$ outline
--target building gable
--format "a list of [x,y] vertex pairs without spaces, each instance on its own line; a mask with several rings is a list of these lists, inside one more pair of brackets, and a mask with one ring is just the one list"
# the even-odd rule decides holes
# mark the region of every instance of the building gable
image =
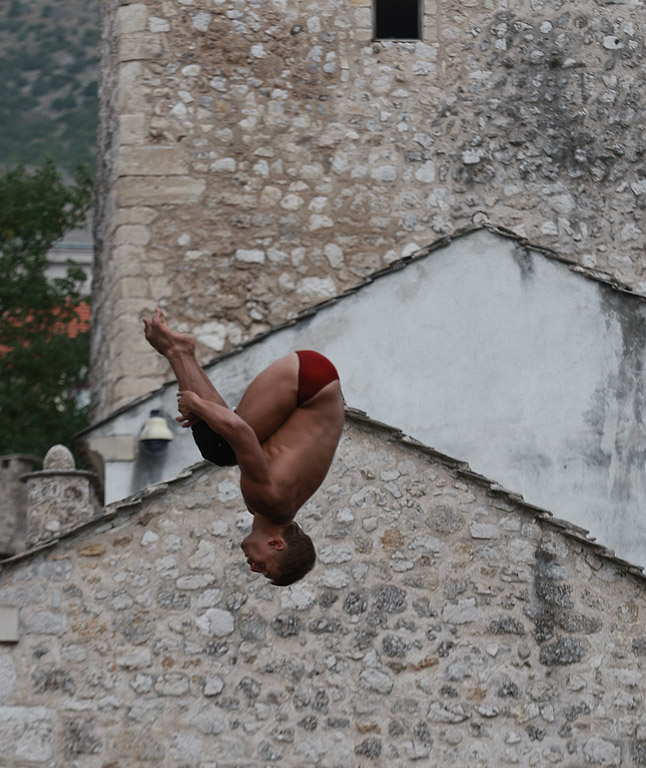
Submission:
[[75,759],[94,754],[103,761],[149,759],[170,767],[207,759],[225,765],[269,760],[293,768],[304,765],[347,766],[358,760],[377,765],[405,765],[411,760],[430,760],[439,767],[473,762],[539,764],[546,754],[581,762],[606,753],[618,764],[643,748],[643,702],[636,692],[643,680],[643,578],[612,562],[600,548],[548,520],[549,516],[509,496],[450,459],[401,439],[398,433],[351,415],[328,479],[298,518],[317,543],[318,565],[302,583],[281,590],[248,571],[237,546],[250,521],[238,493],[236,472],[200,465],[173,483],[107,509],[107,516],[51,546],[5,563],[0,574],[0,604],[20,607],[20,641],[0,650],[2,694],[0,741],[8,768],[25,760],[46,761],[61,749]]

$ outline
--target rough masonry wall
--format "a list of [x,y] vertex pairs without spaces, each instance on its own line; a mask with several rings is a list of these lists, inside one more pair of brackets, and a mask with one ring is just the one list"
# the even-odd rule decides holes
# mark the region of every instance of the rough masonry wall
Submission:
[[167,379],[167,367],[136,337],[142,314],[161,303],[175,322],[197,334],[203,359],[280,323],[300,309],[355,285],[367,274],[461,226],[488,218],[589,267],[607,270],[640,291],[646,290],[641,255],[645,240],[641,219],[646,183],[641,114],[645,80],[643,1],[538,0],[425,2],[425,40],[411,43],[371,42],[371,0],[152,0],[138,3],[104,0],[103,77],[101,118],[110,156],[100,191],[114,202],[101,210],[93,366],[95,416],[100,417]]
[[300,517],[318,546],[319,562],[307,580],[287,589],[274,588],[247,570],[238,546],[251,518],[241,510],[236,471],[202,468],[137,504],[112,509],[109,519],[44,550],[4,565],[0,575],[0,605],[20,607],[21,636],[17,645],[0,646],[0,752],[4,768],[70,765],[99,768],[156,764],[169,768],[357,767],[550,765],[646,766],[646,726],[643,680],[646,652],[644,582],[603,559],[594,546],[566,536],[537,513],[434,456],[390,439],[389,433],[354,422],[348,424],[328,480]]
[[25,473],[30,472],[37,460],[35,456],[15,455],[0,456],[0,557],[15,554],[25,549],[27,493],[25,484],[20,479]]

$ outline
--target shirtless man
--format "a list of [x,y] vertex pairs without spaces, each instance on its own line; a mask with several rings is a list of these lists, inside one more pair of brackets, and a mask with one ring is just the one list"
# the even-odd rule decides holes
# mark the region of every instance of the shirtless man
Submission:
[[235,411],[230,409],[197,362],[193,337],[169,329],[161,310],[157,309],[150,320],[144,319],[145,337],[156,350],[167,358],[178,381],[178,421],[185,427],[191,427],[195,441],[205,459],[221,466],[238,464],[240,471],[240,489],[247,508],[253,517],[251,533],[240,543],[251,570],[261,573],[276,585],[285,586],[303,577],[314,565],[316,554],[311,540],[293,520],[298,510],[320,486],[330,466],[343,428],[345,413],[338,373],[330,361],[313,351],[293,352],[273,363],[250,383]]

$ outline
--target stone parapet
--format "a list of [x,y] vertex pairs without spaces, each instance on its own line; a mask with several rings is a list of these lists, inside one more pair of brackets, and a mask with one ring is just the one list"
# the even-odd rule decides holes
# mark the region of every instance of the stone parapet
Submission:
[[75,469],[71,452],[63,446],[57,444],[49,450],[43,463],[44,470],[26,474],[22,477],[27,487],[27,523],[26,546],[31,547],[64,534],[90,520],[96,515],[99,505],[94,488],[96,475],[92,472]]

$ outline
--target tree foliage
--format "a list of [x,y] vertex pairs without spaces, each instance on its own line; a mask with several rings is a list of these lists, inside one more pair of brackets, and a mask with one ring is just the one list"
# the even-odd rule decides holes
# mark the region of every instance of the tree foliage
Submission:
[[84,271],[70,262],[66,277],[48,279],[45,273],[49,248],[66,232],[84,223],[92,194],[92,180],[87,170],[80,169],[72,182],[66,182],[59,173],[53,160],[47,160],[33,171],[21,166],[0,173],[0,453],[30,453],[41,456],[55,443],[69,444],[72,435],[87,424],[87,408],[79,394],[86,383],[89,352],[88,332],[78,332],[79,287],[85,278]]

